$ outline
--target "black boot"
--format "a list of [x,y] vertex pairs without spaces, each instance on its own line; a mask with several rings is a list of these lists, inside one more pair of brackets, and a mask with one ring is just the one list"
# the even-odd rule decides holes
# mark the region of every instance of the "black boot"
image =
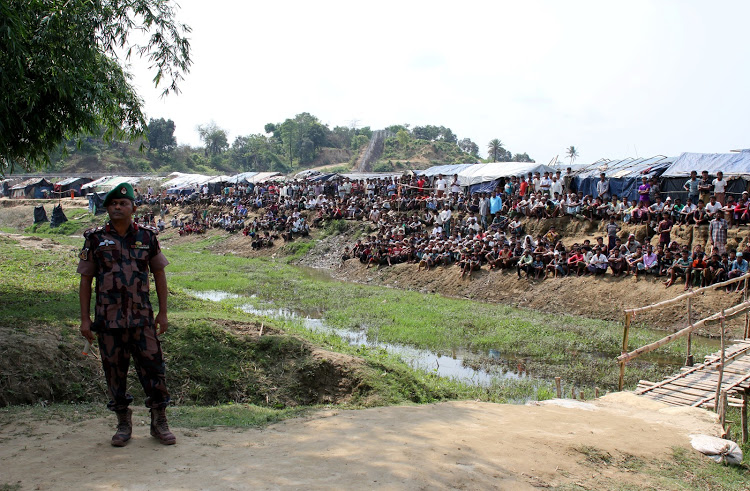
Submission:
[[172,445],[176,443],[176,438],[173,433],[170,432],[167,421],[165,408],[150,408],[151,420],[150,432],[152,437],[158,438],[163,445]]
[[118,447],[124,447],[131,438],[132,430],[132,410],[128,408],[125,410],[116,412],[118,422],[117,426],[117,430],[111,441],[111,445]]

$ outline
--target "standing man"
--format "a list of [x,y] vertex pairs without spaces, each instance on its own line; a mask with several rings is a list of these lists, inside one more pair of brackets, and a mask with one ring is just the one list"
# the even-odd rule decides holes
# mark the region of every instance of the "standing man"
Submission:
[[688,199],[690,199],[693,204],[698,202],[699,196],[699,189],[698,187],[700,182],[697,177],[697,172],[693,170],[690,175],[690,180],[686,181],[683,187],[688,193]]
[[718,170],[717,177],[711,182],[714,188],[714,192],[716,199],[722,206],[726,204],[725,199],[725,192],[727,184],[727,181],[723,179],[723,172]]
[[709,235],[712,248],[712,254],[719,253],[717,254],[722,254],[726,252],[727,234],[727,223],[724,218],[724,214],[722,210],[718,210],[715,215],[715,218],[709,223]]
[[[124,447],[132,436],[132,411],[128,406],[134,399],[127,391],[127,375],[132,355],[138,376],[147,397],[145,402],[151,413],[151,435],[167,446],[177,442],[168,426],[165,411],[170,399],[165,380],[165,365],[158,336],[167,331],[167,283],[164,269],[169,263],[161,252],[155,228],[135,224],[132,219],[136,209],[133,188],[124,182],[108,193],[104,201],[110,219],[106,226],[88,230],[84,233],[85,243],[80,253],[77,271],[81,276],[79,293],[81,313],[80,333],[92,344],[97,338],[110,398],[107,407],[116,413],[118,422],[117,431],[111,441],[112,446]],[[149,271],[153,273],[159,304],[159,314],[154,317],[149,296]],[[95,297],[95,319],[92,324],[90,312],[92,278],[96,278]]]
[[606,178],[605,173],[600,173],[600,179],[596,185],[597,196],[602,200],[610,198],[610,187],[609,182]]

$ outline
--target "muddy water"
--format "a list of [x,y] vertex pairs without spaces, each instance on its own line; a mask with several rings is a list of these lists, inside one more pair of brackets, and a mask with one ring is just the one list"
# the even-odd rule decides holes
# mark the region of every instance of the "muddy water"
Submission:
[[[381,342],[368,336],[366,328],[358,331],[336,328],[326,324],[321,311],[305,312],[274,308],[260,308],[249,302],[239,307],[244,311],[255,315],[278,319],[301,321],[309,331],[335,335],[353,346],[365,346],[369,348],[379,348],[399,357],[411,366],[444,377],[456,379],[466,383],[483,386],[489,386],[494,378],[519,379],[528,377],[524,369],[510,357],[505,357],[499,350],[490,350],[484,353],[471,352],[462,348],[455,348],[448,353],[436,352],[397,344]],[[492,371],[482,368],[472,368],[465,365],[464,360],[470,356],[485,356],[504,362],[502,365],[516,369],[498,367]],[[244,298],[240,295],[218,291],[190,291],[191,295],[205,300],[216,301]]]

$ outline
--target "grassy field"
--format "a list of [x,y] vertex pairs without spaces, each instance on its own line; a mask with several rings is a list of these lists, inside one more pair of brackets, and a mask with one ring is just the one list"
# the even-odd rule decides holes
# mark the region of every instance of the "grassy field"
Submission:
[[[291,266],[282,261],[243,258],[230,255],[218,255],[210,251],[220,249],[220,238],[212,237],[200,242],[173,247],[167,251],[170,261],[169,274],[171,285],[198,291],[212,290],[238,294],[242,297],[221,302],[232,307],[252,302],[259,308],[285,308],[307,313],[321,313],[332,327],[367,331],[368,338],[447,353],[456,348],[463,348],[476,353],[468,362],[478,367],[491,365],[495,361],[485,354],[490,350],[501,353],[504,361],[519,361],[534,376],[545,379],[561,376],[564,381],[587,387],[615,388],[619,370],[613,360],[619,354],[622,332],[621,324],[578,317],[547,314],[498,305],[388,288],[332,281],[319,273]],[[632,388],[641,377],[654,380],[678,370],[685,354],[684,345],[675,343],[628,367],[627,384]],[[630,335],[631,345],[642,345],[657,339],[664,334],[635,328]],[[711,346],[698,343],[696,359],[713,350]]]

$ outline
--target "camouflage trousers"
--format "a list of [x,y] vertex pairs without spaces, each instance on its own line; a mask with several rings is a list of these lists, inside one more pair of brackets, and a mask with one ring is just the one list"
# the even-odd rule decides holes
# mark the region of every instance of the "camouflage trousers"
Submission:
[[154,325],[149,326],[98,330],[98,342],[104,371],[111,400],[107,405],[108,409],[115,411],[124,411],[134,399],[127,391],[127,375],[132,357],[139,380],[146,395],[145,405],[149,408],[157,408],[166,407],[169,403],[170,399],[166,384],[165,373],[166,369],[159,340],[156,335],[156,330]]

